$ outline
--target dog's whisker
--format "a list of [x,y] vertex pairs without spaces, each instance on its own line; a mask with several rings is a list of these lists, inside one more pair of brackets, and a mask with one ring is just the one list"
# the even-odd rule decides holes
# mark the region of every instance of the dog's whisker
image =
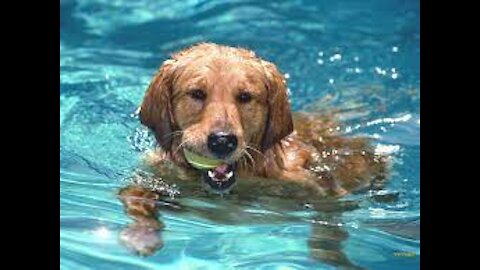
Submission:
[[164,135],[164,137],[172,135],[182,134],[185,132],[181,130],[177,130],[172,132],[171,132]]
[[245,161],[245,156],[241,156],[239,160],[240,161],[241,161],[244,168],[247,168],[246,159]]
[[249,145],[247,145],[246,148],[249,149],[250,149],[261,155],[263,158],[266,158],[264,154],[260,151],[254,147],[253,147]]
[[242,155],[238,158],[237,163],[237,165],[240,167],[245,167],[245,162],[244,155]]
[[256,165],[255,161],[252,156],[248,151],[244,150],[245,155],[244,156],[248,157],[250,160],[252,164],[252,168],[255,169]]
[[251,165],[250,165],[247,158],[246,159],[246,155],[242,155],[240,159],[242,162],[245,169],[248,169],[246,168],[253,166]]
[[175,150],[173,155],[176,155],[177,153],[181,148],[184,144],[190,142],[190,140],[186,139],[188,140],[186,140],[179,144]]
[[182,142],[177,146],[175,150],[175,155],[183,146],[184,145],[189,142],[191,141],[188,139]]
[[246,155],[243,156],[245,164],[245,168],[251,167],[253,170],[253,167],[251,166],[254,166],[250,163],[249,162],[249,161]]
[[180,130],[175,131],[170,133],[165,134],[163,137],[166,139],[170,137],[178,136],[183,135],[184,132]]

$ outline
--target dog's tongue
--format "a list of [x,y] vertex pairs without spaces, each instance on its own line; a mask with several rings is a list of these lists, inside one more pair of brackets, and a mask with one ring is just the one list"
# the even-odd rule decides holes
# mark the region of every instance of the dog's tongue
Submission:
[[222,163],[216,167],[202,172],[202,177],[205,182],[210,188],[216,192],[223,193],[228,191],[236,182],[234,172],[234,165],[230,165]]
[[215,176],[215,178],[219,179],[223,179],[226,178],[226,174],[229,172],[229,168],[228,164],[222,164],[211,170],[214,172]]

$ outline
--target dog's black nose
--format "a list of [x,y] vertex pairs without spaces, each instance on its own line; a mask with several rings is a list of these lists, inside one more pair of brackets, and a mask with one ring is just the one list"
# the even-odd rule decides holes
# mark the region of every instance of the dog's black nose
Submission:
[[217,133],[213,133],[208,136],[208,140],[207,144],[209,149],[213,154],[219,158],[223,158],[230,154],[236,149],[237,145],[237,137],[234,135],[221,132]]

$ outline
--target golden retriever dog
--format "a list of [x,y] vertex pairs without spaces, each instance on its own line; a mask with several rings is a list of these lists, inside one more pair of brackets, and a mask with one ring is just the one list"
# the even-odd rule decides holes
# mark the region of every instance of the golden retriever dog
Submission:
[[[307,201],[340,197],[353,192],[371,188],[378,189],[383,185],[386,173],[386,164],[383,158],[375,155],[366,139],[341,137],[337,130],[338,124],[332,115],[324,115],[317,113],[291,112],[285,78],[275,65],[258,57],[250,50],[208,43],[201,43],[176,53],[162,65],[149,86],[139,112],[140,122],[153,132],[160,147],[147,154],[145,161],[156,175],[178,185],[184,194],[203,191],[228,197],[235,194],[253,197],[266,196]],[[119,194],[127,213],[136,221],[121,234],[121,241],[141,254],[150,254],[162,245],[153,234],[164,226],[159,220],[157,200],[162,198],[162,194],[138,185],[131,185],[121,190]],[[336,250],[318,256],[331,261],[345,261]]]

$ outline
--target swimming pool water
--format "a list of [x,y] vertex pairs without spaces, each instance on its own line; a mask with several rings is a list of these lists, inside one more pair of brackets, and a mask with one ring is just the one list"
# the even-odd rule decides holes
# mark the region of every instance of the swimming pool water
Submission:
[[[308,246],[309,232],[315,224],[328,223],[348,232],[349,236],[342,244],[344,252],[353,264],[369,269],[418,269],[420,258],[419,228],[420,224],[420,48],[419,1],[408,0],[282,1],[213,0],[159,1],[88,0],[78,1],[61,0],[60,39],[60,269],[336,269],[323,261],[312,259]],[[400,194],[395,202],[376,202],[371,200],[368,193],[352,196],[348,199],[361,201],[361,208],[344,213],[340,220],[326,220],[315,216],[302,205],[288,205],[280,209],[271,207],[267,204],[239,203],[228,198],[192,199],[186,203],[200,210],[189,212],[161,212],[166,228],[162,234],[166,245],[153,256],[144,258],[134,255],[118,243],[118,233],[130,222],[115,195],[116,190],[126,184],[125,179],[138,165],[142,150],[150,145],[150,139],[133,115],[154,72],[170,53],[201,40],[247,47],[275,63],[287,74],[293,110],[314,110],[341,107],[345,125],[339,128],[349,136],[365,135],[372,138],[377,151],[392,153],[392,171],[387,190]],[[201,210],[226,218],[226,224],[216,223],[198,214]]]

